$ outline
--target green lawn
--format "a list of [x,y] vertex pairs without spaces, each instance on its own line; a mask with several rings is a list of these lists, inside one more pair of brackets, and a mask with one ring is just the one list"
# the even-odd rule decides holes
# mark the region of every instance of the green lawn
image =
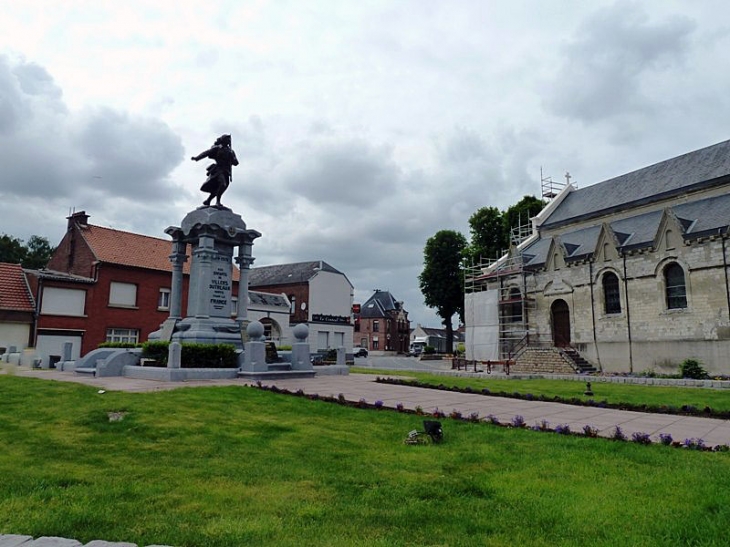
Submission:
[[[584,438],[444,420],[445,442],[439,445],[409,446],[402,442],[410,430],[421,427],[420,417],[388,411],[364,410],[242,387],[188,388],[152,393],[103,393],[81,385],[0,375],[0,533],[71,537],[86,542],[95,539],[181,546],[299,545],[366,546],[477,545],[580,546],[726,545],[730,508],[730,455]],[[125,413],[123,421],[109,422],[109,412]]]
[[[730,390],[718,389],[608,383],[603,383],[587,376],[586,381],[591,381],[592,390],[594,394],[591,398],[597,401],[606,401],[613,404],[625,403],[680,407],[684,405],[692,405],[701,410],[707,406],[717,411],[730,412]],[[456,386],[460,388],[471,387],[475,392],[486,388],[495,393],[502,391],[509,394],[516,392],[522,394],[543,395],[547,398],[558,396],[567,399],[575,397],[588,400],[583,394],[586,389],[585,382],[566,380],[534,379],[510,379],[448,376],[422,372],[383,370],[360,368],[353,368],[351,372],[374,374],[384,377],[407,377],[437,386],[441,384],[448,387]]]

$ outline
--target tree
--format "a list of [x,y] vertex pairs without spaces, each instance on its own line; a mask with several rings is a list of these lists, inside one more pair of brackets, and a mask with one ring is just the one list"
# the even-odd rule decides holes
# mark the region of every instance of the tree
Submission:
[[542,200],[532,196],[525,195],[518,203],[509,207],[503,214],[504,221],[507,234],[509,234],[511,229],[517,227],[521,224],[526,224],[530,218],[534,217],[544,208],[545,204]]
[[46,238],[35,235],[31,236],[26,246],[23,241],[15,237],[4,234],[0,238],[0,262],[17,264],[19,263],[25,268],[39,269],[45,267],[49,260],[54,250]]
[[475,212],[469,219],[471,242],[468,248],[468,255],[474,263],[480,263],[484,260],[498,257],[501,251],[505,250],[508,244],[508,231],[505,230],[505,225],[502,213],[495,207],[482,207]]
[[424,268],[419,277],[420,290],[424,296],[426,305],[436,309],[437,315],[442,318],[446,330],[447,348],[453,348],[453,337],[452,316],[458,312],[462,321],[464,312],[464,289],[462,269],[462,263],[467,247],[467,240],[461,233],[451,230],[442,230],[427,240],[424,252]]
[[50,244],[47,238],[34,235],[30,237],[26,246],[27,251],[25,259],[22,262],[23,268],[40,269],[45,267],[50,259],[54,249]]
[[26,250],[23,245],[23,241],[15,237],[4,234],[0,237],[0,262],[16,264],[21,263],[24,258],[25,258]]

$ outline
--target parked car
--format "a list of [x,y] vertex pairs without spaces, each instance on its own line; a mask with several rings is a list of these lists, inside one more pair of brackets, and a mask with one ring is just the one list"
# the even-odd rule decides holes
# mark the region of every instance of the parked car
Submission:
[[368,351],[366,348],[358,347],[359,348],[354,348],[354,357],[367,357],[368,355]]

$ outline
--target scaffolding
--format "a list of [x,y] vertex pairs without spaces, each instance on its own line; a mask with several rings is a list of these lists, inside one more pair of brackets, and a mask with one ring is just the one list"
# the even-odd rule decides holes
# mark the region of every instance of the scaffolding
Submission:
[[542,166],[540,170],[541,180],[542,199],[548,201],[556,197],[569,183],[571,176],[566,172],[566,182],[558,181],[554,181],[551,176],[543,176]]
[[497,261],[488,261],[466,267],[464,275],[465,291],[465,308],[467,323],[471,328],[467,341],[467,351],[471,350],[471,359],[482,360],[494,359],[503,360],[510,360],[529,339],[529,320],[535,310],[535,300],[526,296],[526,282],[522,256],[514,249]]

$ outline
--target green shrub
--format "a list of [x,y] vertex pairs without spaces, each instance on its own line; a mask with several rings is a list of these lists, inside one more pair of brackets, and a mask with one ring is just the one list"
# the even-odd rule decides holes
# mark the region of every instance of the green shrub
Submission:
[[165,341],[147,341],[142,346],[142,357],[148,359],[154,360],[162,366],[166,366],[167,364],[169,347],[169,342]]
[[436,348],[432,346],[426,345],[423,349],[423,353],[428,355],[435,354],[436,352]]
[[205,344],[192,343],[188,344],[183,344],[181,360],[183,368],[237,368],[238,364],[237,360],[236,347],[232,344]]
[[[218,344],[182,343],[181,362],[181,368],[238,368],[238,362],[236,347],[232,344]],[[162,366],[166,366],[168,360],[169,342],[163,341],[147,341],[143,345],[142,357],[155,360]]]
[[683,378],[696,379],[704,379],[708,378],[708,374],[701,365],[700,362],[694,359],[687,359],[681,363],[680,368],[680,372]]

